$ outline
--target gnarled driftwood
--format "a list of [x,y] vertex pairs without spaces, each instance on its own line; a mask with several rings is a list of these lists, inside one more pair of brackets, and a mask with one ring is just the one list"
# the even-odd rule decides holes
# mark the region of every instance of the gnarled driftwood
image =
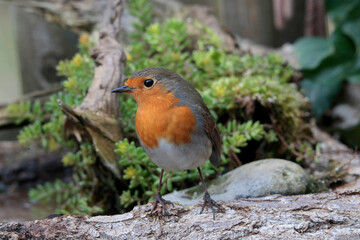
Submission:
[[57,100],[62,110],[67,117],[65,124],[65,128],[66,134],[74,134],[79,142],[84,138],[91,141],[94,145],[103,164],[117,176],[120,178],[120,174],[117,162],[117,158],[114,152],[114,143],[118,141],[122,138],[121,131],[121,125],[119,120],[120,114],[119,105],[117,102],[116,95],[111,94],[111,89],[115,88],[122,84],[124,67],[126,59],[126,56],[116,39],[120,26],[120,21],[124,7],[125,0],[115,0],[109,2],[100,25],[99,40],[91,55],[95,63],[95,74],[92,83],[84,100],[81,105],[73,109],[59,100]]

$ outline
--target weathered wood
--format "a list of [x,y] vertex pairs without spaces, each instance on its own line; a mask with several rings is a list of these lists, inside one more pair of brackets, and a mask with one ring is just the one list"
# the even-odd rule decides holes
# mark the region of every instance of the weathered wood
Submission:
[[7,239],[317,239],[358,239],[360,235],[360,191],[346,191],[348,192],[314,194],[294,196],[280,196],[276,195],[254,199],[242,199],[221,203],[226,210],[226,213],[217,213],[215,221],[209,211],[199,215],[201,205],[197,204],[189,207],[184,207],[178,204],[170,209],[171,216],[160,216],[158,211],[151,213],[152,203],[134,208],[131,212],[121,215],[92,217],[82,216],[64,216],[48,219],[25,222],[6,222],[0,223],[0,239]]
[[83,103],[74,109],[57,100],[62,110],[67,117],[65,124],[65,131],[67,135],[74,135],[80,143],[85,138],[93,143],[102,163],[118,177],[120,178],[120,173],[117,161],[118,159],[114,152],[114,143],[122,139],[119,106],[116,96],[110,90],[121,85],[124,78],[124,69],[126,56],[116,39],[120,28],[120,21],[124,8],[125,0],[109,1],[103,17],[100,23],[99,40],[91,55],[95,63],[95,71],[94,78]]

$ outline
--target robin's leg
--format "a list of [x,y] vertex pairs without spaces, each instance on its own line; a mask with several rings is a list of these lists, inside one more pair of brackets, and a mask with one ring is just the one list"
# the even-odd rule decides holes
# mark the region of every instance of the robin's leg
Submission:
[[162,180],[164,170],[162,169],[161,168],[160,180],[159,184],[158,191],[155,198],[154,207],[153,207],[151,212],[153,212],[156,208],[159,202],[162,206],[162,211],[163,215],[170,215],[166,207],[166,204],[170,204],[173,205],[173,203],[162,198],[161,192]]
[[225,210],[217,203],[212,199],[211,198],[209,192],[208,193],[207,188],[202,175],[200,168],[199,167],[197,168],[202,182],[203,186],[205,190],[205,194],[203,199],[204,201],[200,214],[202,213],[206,205],[207,206],[211,208],[213,215],[213,219],[215,219],[215,211],[214,206],[222,212]]

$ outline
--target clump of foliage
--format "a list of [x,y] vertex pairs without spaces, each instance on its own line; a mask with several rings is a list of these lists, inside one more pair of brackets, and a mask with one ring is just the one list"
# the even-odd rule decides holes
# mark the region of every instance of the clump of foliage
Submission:
[[7,111],[10,117],[16,119],[16,123],[20,123],[25,121],[30,124],[26,126],[20,131],[18,138],[19,142],[26,146],[37,143],[43,148],[49,151],[55,151],[62,152],[72,150],[64,156],[62,161],[65,166],[72,166],[74,170],[72,182],[67,183],[57,179],[54,183],[47,183],[29,191],[29,197],[32,202],[56,203],[59,213],[94,214],[103,212],[102,206],[98,204],[101,201],[95,201],[95,194],[98,187],[99,177],[99,172],[95,171],[98,167],[93,147],[90,143],[84,142],[79,145],[74,139],[69,139],[65,138],[64,129],[64,116],[57,102],[57,98],[61,100],[66,104],[72,107],[79,106],[85,96],[93,78],[94,70],[93,62],[90,56],[90,49],[94,46],[87,35],[82,35],[79,40],[79,52],[70,60],[61,61],[57,67],[58,74],[66,78],[66,80],[62,82],[63,90],[51,96],[48,101],[42,103],[38,101],[33,102],[29,101],[24,101],[12,104],[7,107]]
[[[217,122],[222,134],[223,147],[220,166],[216,168],[208,161],[201,167],[205,176],[212,177],[234,168],[235,164],[254,160],[240,158],[243,149],[250,145],[257,146],[251,151],[262,151],[264,156],[286,157],[295,161],[313,157],[313,147],[308,140],[310,135],[305,120],[307,113],[307,102],[289,81],[293,71],[279,56],[271,54],[264,57],[231,53],[225,51],[220,40],[211,30],[196,22],[194,24],[200,34],[195,37],[190,33],[186,22],[179,19],[170,19],[162,23],[152,23],[151,4],[146,0],[131,0],[128,6],[130,12],[138,19],[134,26],[136,30],[132,35],[127,51],[128,62],[125,71],[128,76],[138,70],[149,67],[163,66],[179,73],[196,87],[201,94]],[[19,140],[25,144],[29,144],[35,140],[48,150],[71,149],[75,150],[64,156],[63,163],[74,168],[73,182],[65,183],[59,180],[52,184],[42,185],[30,192],[30,198],[34,201],[51,202],[54,198],[61,207],[61,212],[96,214],[114,208],[118,211],[129,208],[136,204],[146,203],[154,197],[158,187],[160,171],[148,157],[137,141],[134,123],[137,103],[130,97],[123,94],[120,98],[123,127],[125,138],[116,144],[116,152],[119,156],[119,163],[122,179],[116,181],[115,176],[106,174],[100,164],[90,143],[83,143],[79,146],[75,141],[63,137],[63,116],[56,102],[57,97],[72,107],[80,104],[85,95],[93,74],[93,66],[88,51],[91,46],[88,40],[80,39],[80,52],[70,61],[62,61],[58,67],[59,74],[65,76],[64,91],[52,97],[44,104],[27,102],[9,106],[9,112],[20,121],[32,122],[19,134]],[[162,193],[190,186],[198,182],[200,177],[195,169],[186,171],[166,171],[163,178]],[[109,201],[108,195],[118,196],[118,204]]]
[[313,105],[315,115],[320,117],[326,109],[330,108],[333,101],[341,89],[342,84],[346,81],[358,83],[360,80],[360,0],[348,0],[344,1],[330,0],[325,0],[328,15],[333,23],[335,28],[329,38],[309,37],[298,40],[295,45],[304,78],[302,82],[302,86]]
[[[233,160],[241,164],[239,157],[242,148],[247,147],[249,142],[264,143],[263,149],[268,156],[282,156],[300,160],[314,157],[314,150],[312,144],[308,140],[311,135],[305,121],[308,105],[307,101],[289,81],[293,71],[289,66],[285,65],[279,56],[272,54],[264,57],[260,56],[247,55],[241,56],[226,52],[220,40],[211,30],[196,22],[194,24],[200,34],[195,45],[191,41],[194,37],[189,32],[185,21],[178,19],[170,19],[162,23],[151,23],[150,18],[140,17],[135,26],[137,30],[133,36],[128,51],[128,61],[126,71],[128,76],[140,69],[151,67],[163,66],[179,73],[198,89],[214,117],[218,120],[223,142],[221,167],[215,168],[208,162],[201,167],[206,176],[212,176],[230,169]],[[124,167],[123,173],[124,179],[128,181],[129,189],[123,192],[121,196],[121,204],[125,207],[146,202],[155,196],[159,181],[158,177],[160,172],[137,143],[125,139],[117,144],[117,153],[121,156],[120,165]],[[165,171],[161,193],[184,187],[190,182],[195,183],[199,181],[197,170],[187,171],[173,172]],[[127,96],[121,96],[121,105],[125,130],[130,137],[134,136],[134,120],[136,109],[136,104],[132,98]],[[140,14],[151,16],[149,4],[145,1],[131,1],[130,9],[135,5],[137,9],[147,9]]]
[[40,143],[42,147],[50,151],[59,150],[65,146],[69,148],[74,147],[74,141],[65,140],[63,134],[64,128],[63,124],[64,118],[56,99],[60,99],[65,103],[70,106],[74,107],[80,104],[85,96],[88,88],[90,86],[93,75],[93,62],[89,55],[89,51],[92,45],[86,34],[79,40],[79,48],[80,52],[75,55],[71,61],[61,61],[57,68],[59,75],[68,79],[62,83],[65,90],[51,96],[50,99],[43,104],[38,100],[32,103],[30,100],[18,102],[8,105],[7,110],[9,117],[14,118],[17,125],[27,120],[30,124],[23,129],[18,136],[19,142],[25,145],[29,145],[34,142]]

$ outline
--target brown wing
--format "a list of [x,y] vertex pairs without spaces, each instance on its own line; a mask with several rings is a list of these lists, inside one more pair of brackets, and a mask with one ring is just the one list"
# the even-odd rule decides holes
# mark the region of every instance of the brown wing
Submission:
[[221,150],[221,146],[222,142],[221,141],[220,132],[210,113],[208,112],[203,113],[203,114],[205,122],[205,130],[212,144],[212,152],[210,157],[210,161],[214,166],[218,166],[220,162]]

